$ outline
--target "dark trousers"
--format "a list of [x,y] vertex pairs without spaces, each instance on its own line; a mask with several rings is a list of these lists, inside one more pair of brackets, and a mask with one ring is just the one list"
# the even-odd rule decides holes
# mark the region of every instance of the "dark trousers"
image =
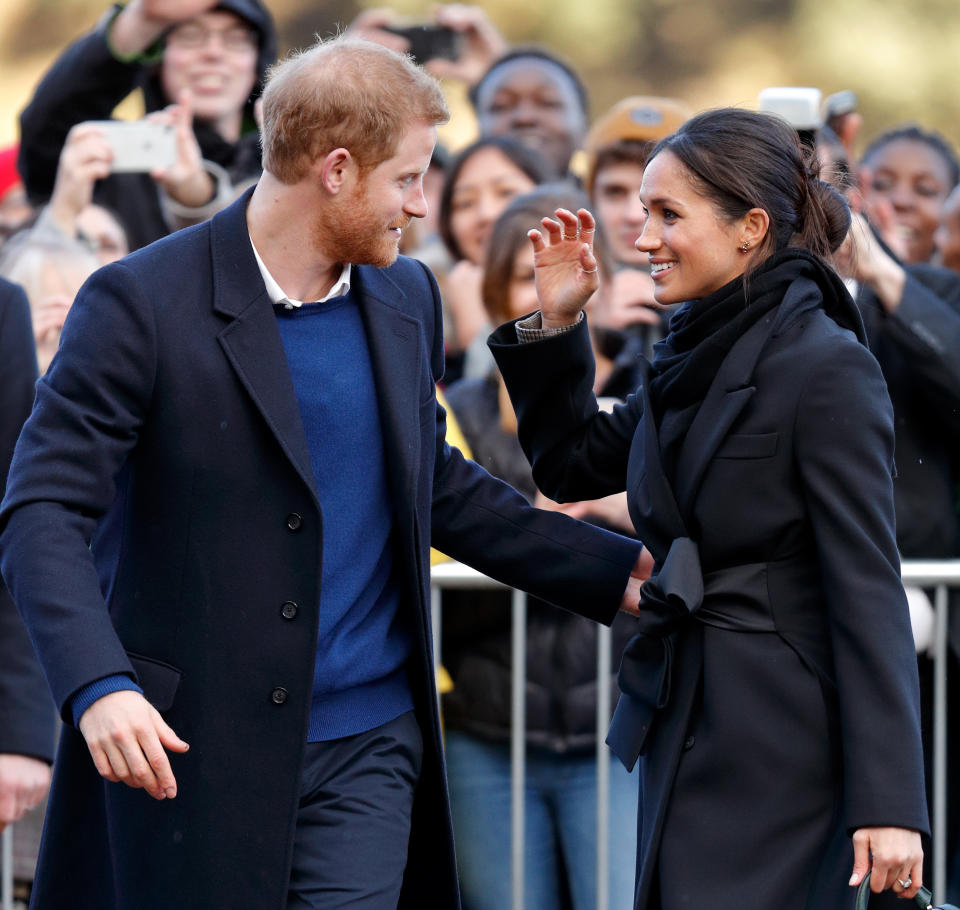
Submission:
[[332,741],[307,744],[286,910],[341,910],[396,910],[407,858],[413,796],[422,766],[423,742],[413,711],[370,731]]

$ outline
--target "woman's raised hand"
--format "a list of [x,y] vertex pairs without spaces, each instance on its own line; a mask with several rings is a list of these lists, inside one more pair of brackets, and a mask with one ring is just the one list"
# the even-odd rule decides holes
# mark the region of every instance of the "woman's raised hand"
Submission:
[[528,232],[534,251],[535,281],[544,328],[554,328],[572,324],[578,320],[580,312],[599,285],[597,261],[593,253],[593,243],[596,226],[593,216],[585,209],[579,209],[576,215],[565,209],[556,209],[555,218],[544,218],[541,223],[543,230],[534,229]]

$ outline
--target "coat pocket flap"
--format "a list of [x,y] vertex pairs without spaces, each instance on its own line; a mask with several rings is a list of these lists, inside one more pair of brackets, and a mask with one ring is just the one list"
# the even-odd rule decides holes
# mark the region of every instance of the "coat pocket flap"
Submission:
[[163,712],[171,708],[182,674],[180,670],[161,661],[131,652],[126,652],[136,674],[138,683],[143,690],[146,698],[158,711]]
[[778,432],[761,434],[736,434],[728,435],[717,451],[716,458],[740,458],[745,459],[771,457],[776,453],[778,442]]

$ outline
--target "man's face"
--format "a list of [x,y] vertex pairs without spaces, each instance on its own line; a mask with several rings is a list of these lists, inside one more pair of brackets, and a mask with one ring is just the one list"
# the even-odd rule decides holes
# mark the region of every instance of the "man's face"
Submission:
[[482,86],[477,99],[477,115],[482,135],[508,135],[541,153],[560,177],[567,173],[571,157],[582,142],[586,125],[586,119],[575,86],[567,73],[551,61],[531,57],[512,60],[497,68]]
[[616,162],[602,167],[594,177],[593,198],[594,213],[618,263],[645,268],[649,265],[647,254],[637,250],[635,244],[642,230],[645,218],[644,209],[639,196],[644,170],[641,165],[630,162]]
[[173,103],[185,88],[192,92],[195,117],[212,122],[227,140],[235,140],[239,135],[244,106],[257,80],[257,35],[250,25],[238,16],[223,10],[215,10],[197,16],[175,27],[167,36],[161,69],[161,76],[164,94]]
[[428,210],[423,191],[423,178],[429,166],[436,139],[436,129],[432,124],[420,123],[410,127],[399,144],[396,154],[358,178],[354,185],[335,197],[332,205],[323,209],[316,223],[314,240],[318,249],[337,262],[385,267],[396,261],[402,231],[414,217],[423,218]]

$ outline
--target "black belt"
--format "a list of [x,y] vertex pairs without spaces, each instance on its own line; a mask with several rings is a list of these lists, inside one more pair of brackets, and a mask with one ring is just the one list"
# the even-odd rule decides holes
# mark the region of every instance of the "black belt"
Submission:
[[771,563],[740,564],[703,575],[696,542],[689,538],[676,538],[658,573],[646,581],[641,590],[639,623],[642,630],[630,640],[624,651],[618,676],[621,697],[612,721],[607,741],[615,755],[630,769],[644,750],[655,716],[669,701],[677,631],[693,619],[705,625],[724,630],[744,632],[776,632],[777,628],[770,604],[767,586],[767,570]]

